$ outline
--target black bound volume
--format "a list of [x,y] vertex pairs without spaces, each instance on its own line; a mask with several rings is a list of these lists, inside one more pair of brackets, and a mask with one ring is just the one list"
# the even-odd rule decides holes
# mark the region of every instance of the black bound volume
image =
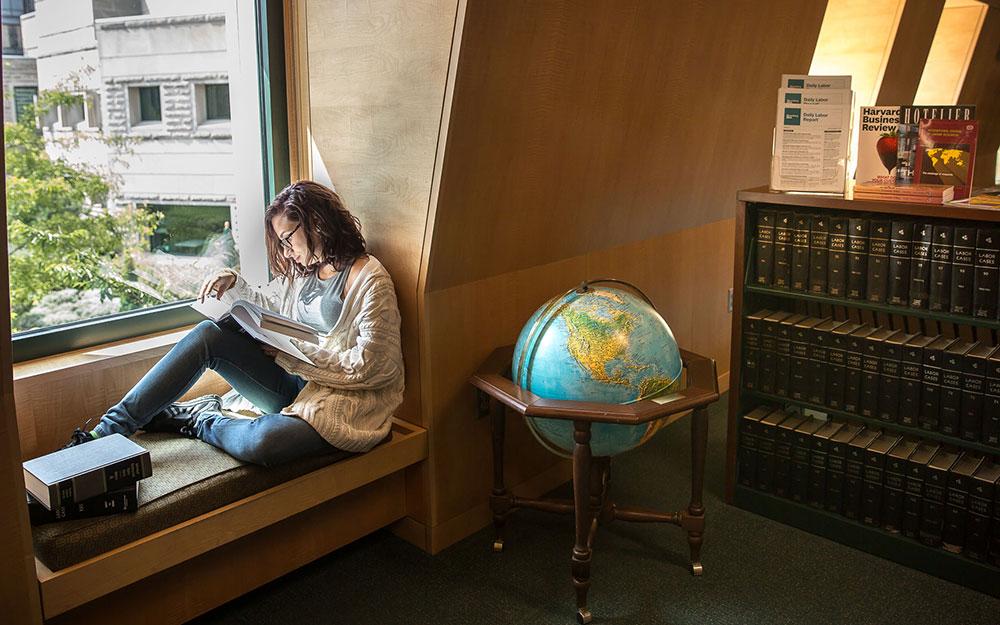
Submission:
[[984,457],[970,452],[965,452],[952,467],[949,474],[946,499],[945,520],[942,535],[942,545],[944,549],[959,554],[963,549],[965,542],[966,528],[968,520],[969,496],[974,474],[984,463]]
[[795,442],[792,451],[791,487],[790,491],[791,497],[796,502],[807,502],[811,466],[812,436],[825,422],[818,419],[806,419],[795,428]]
[[761,335],[763,319],[772,313],[772,311],[764,309],[745,317],[743,323],[743,344],[742,349],[743,371],[742,386],[748,390],[757,390],[757,385],[761,344]]
[[774,393],[775,384],[777,327],[781,320],[791,315],[791,313],[779,311],[765,317],[762,324],[761,337],[761,346],[759,354],[758,375],[758,387],[761,392]]
[[911,253],[910,284],[909,296],[910,308],[927,309],[928,304],[930,285],[931,244],[933,239],[933,224],[919,224],[914,226]]
[[969,492],[968,524],[965,540],[964,555],[975,560],[986,561],[988,552],[990,536],[990,521],[995,500],[996,484],[1000,477],[1000,465],[985,462],[974,474]]
[[940,337],[925,347],[923,351],[923,360],[921,402],[919,413],[919,424],[921,428],[928,430],[935,431],[939,429],[940,415],[941,374],[941,366],[944,351],[959,339]]
[[879,373],[878,418],[883,421],[890,422],[898,422],[899,414],[899,409],[901,362],[904,344],[911,340],[916,335],[899,332],[887,338],[881,345],[881,352],[879,362]]
[[928,306],[929,310],[945,312],[949,310],[950,304],[952,261],[954,230],[953,226],[940,224],[934,226],[931,250],[930,276]]
[[944,524],[944,512],[949,471],[958,459],[958,453],[948,450],[940,450],[925,468],[923,482],[923,501],[919,537],[922,542],[931,546],[939,546],[941,543]]
[[923,503],[923,486],[927,465],[940,449],[939,444],[929,441],[921,441],[907,460],[907,470],[905,488],[902,533],[909,538],[918,539],[921,523]]
[[827,216],[822,215],[814,215],[811,219],[810,250],[809,291],[815,294],[826,294],[828,277],[828,236],[829,228]]
[[884,472],[887,454],[901,439],[896,433],[884,432],[869,445],[865,451],[864,486],[862,508],[862,521],[868,525],[882,526],[881,513],[882,509]]
[[807,493],[807,500],[810,505],[820,508],[824,508],[826,499],[826,483],[830,440],[843,426],[843,422],[829,421],[824,423],[812,436],[812,451],[810,461],[810,472]]
[[913,222],[900,221],[891,223],[892,229],[890,240],[887,302],[891,304],[905,306],[909,304],[911,249],[911,244],[913,233]]
[[880,369],[880,359],[882,348],[882,343],[887,339],[903,332],[884,328],[878,328],[866,337],[862,346],[862,363],[861,390],[857,413],[866,417],[874,418],[878,416]]
[[951,279],[950,306],[950,312],[954,314],[971,315],[973,308],[974,278],[974,262],[976,239],[976,229],[971,227],[954,227]]
[[830,335],[830,344],[827,351],[828,360],[827,379],[827,405],[832,408],[840,410],[844,408],[844,404],[846,377],[846,360],[848,336],[860,328],[860,324],[848,322],[834,329]]
[[903,517],[905,486],[907,470],[907,460],[917,447],[919,441],[915,439],[903,439],[886,454],[885,464],[882,512],[882,527],[890,532],[897,533],[901,531]]
[[986,364],[985,384],[982,408],[982,417],[980,423],[980,439],[984,444],[1000,447],[1000,347],[988,357]]
[[878,303],[886,303],[888,294],[889,258],[889,248],[891,232],[891,222],[887,220],[878,220],[874,219],[870,222],[869,255],[867,263],[866,298],[869,302]]
[[773,274],[772,285],[781,288],[789,288],[791,280],[791,269],[793,222],[794,213],[790,212],[777,212],[776,219],[773,250]]
[[848,444],[845,463],[844,497],[843,514],[848,518],[859,520],[861,516],[864,485],[865,449],[877,438],[882,434],[880,430],[865,430],[858,435]]
[[789,377],[789,395],[792,399],[801,400],[806,400],[808,395],[811,369],[810,362],[810,347],[812,336],[812,329],[825,320],[814,317],[808,317],[797,323],[792,329],[790,366]]
[[776,212],[772,210],[759,210],[757,214],[756,261],[756,281],[757,285],[771,286],[773,278],[773,260]]
[[995,351],[994,347],[983,343],[977,345],[963,356],[962,363],[962,396],[960,412],[960,429],[955,432],[942,432],[976,441],[980,440],[982,430],[983,408],[985,385],[985,378],[990,355]]
[[831,512],[843,514],[843,498],[846,457],[849,443],[865,428],[859,424],[848,423],[830,438],[827,456],[827,473],[825,487],[825,508]]
[[791,353],[791,340],[795,325],[806,318],[806,316],[796,314],[785,318],[778,324],[777,329],[776,347],[777,351],[774,380],[774,394],[784,397],[789,396],[790,367]]
[[865,285],[867,274],[867,265],[869,245],[868,220],[861,218],[849,218],[847,277],[847,297],[853,299],[865,299],[866,292]]
[[138,482],[121,489],[115,490],[75,503],[68,503],[49,510],[30,495],[26,493],[30,523],[35,526],[64,520],[90,518],[134,511],[138,508]]
[[775,466],[773,484],[773,493],[779,496],[791,497],[791,487],[792,451],[795,444],[795,430],[805,419],[795,416],[790,416],[779,424],[775,431],[775,443],[774,450]]
[[757,455],[757,445],[759,425],[760,420],[769,414],[775,409],[768,407],[758,407],[741,418],[740,426],[741,432],[738,458],[739,462],[739,483],[749,487],[756,487]]
[[808,289],[809,277],[810,255],[809,244],[811,215],[803,213],[795,213],[794,220],[792,252],[791,289],[804,292]]
[[784,412],[779,410],[769,414],[759,421],[757,430],[758,434],[757,443],[757,469],[756,473],[757,479],[756,488],[764,492],[771,492],[773,488],[773,482],[775,466],[774,448],[776,427],[789,416]]
[[937,336],[918,335],[903,345],[903,352],[901,360],[900,390],[899,401],[899,415],[898,424],[909,426],[917,426],[921,405],[921,391],[923,364],[923,352],[925,347],[937,339]]
[[828,352],[832,342],[832,331],[846,322],[833,320],[827,320],[813,327],[811,334],[811,339],[809,351],[810,359],[807,400],[813,403],[823,405],[827,404]]
[[974,263],[973,315],[978,318],[997,319],[998,303],[998,278],[1000,278],[1000,268],[998,268],[998,254],[1000,250],[1000,231],[992,228],[977,229],[976,247]]
[[860,327],[849,335],[846,342],[845,375],[843,410],[849,412],[858,413],[862,386],[862,376],[863,348],[865,339],[877,329],[873,327],[866,325]]
[[939,431],[957,437],[961,423],[962,387],[964,356],[975,347],[976,343],[962,340],[958,340],[946,349],[943,354],[941,364]]
[[846,296],[847,280],[847,241],[848,221],[846,217],[835,217],[829,217],[827,289],[828,295],[842,297]]

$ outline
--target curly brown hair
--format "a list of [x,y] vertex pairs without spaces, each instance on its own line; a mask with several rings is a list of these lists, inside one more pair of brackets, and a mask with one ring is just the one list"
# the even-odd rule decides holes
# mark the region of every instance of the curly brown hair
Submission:
[[[314,273],[323,263],[310,269],[286,257],[282,252],[282,246],[271,222],[274,217],[283,215],[289,220],[300,224],[306,234],[309,258],[316,255],[339,272],[350,267],[354,260],[366,254],[366,242],[360,231],[361,227],[360,221],[347,210],[338,194],[324,185],[311,181],[300,181],[291,184],[278,193],[265,212],[265,239],[269,263],[275,274],[288,278],[301,277]],[[314,242],[319,242],[320,254],[313,249]]]

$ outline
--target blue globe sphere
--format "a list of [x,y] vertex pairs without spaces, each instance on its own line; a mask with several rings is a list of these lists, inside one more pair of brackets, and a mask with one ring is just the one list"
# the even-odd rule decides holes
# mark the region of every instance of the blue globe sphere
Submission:
[[[669,326],[637,288],[617,281],[596,281],[549,300],[532,315],[522,330],[515,346],[512,367],[512,379],[519,386],[543,398],[622,404],[646,399],[674,391],[679,384],[682,368],[680,352]],[[598,423],[592,425],[591,449],[594,456],[611,456],[641,445],[659,428],[661,420],[635,426]],[[574,426],[572,420],[526,417],[527,424],[540,443],[558,455],[569,455],[572,451]]]

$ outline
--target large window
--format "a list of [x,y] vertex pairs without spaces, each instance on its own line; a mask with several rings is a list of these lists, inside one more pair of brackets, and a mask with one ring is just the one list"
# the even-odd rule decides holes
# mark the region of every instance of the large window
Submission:
[[[282,63],[259,58],[257,52],[277,49],[258,40],[266,35],[266,14],[243,0],[206,0],[197,4],[149,0],[119,3],[117,11],[96,13],[87,1],[85,10],[60,13],[58,3],[39,2],[30,29],[25,28],[24,52],[37,66],[37,93],[3,86],[16,98],[17,118],[4,124],[11,298],[16,359],[21,359],[190,323],[199,317],[186,305],[205,276],[225,266],[236,267],[253,283],[267,281],[262,215],[266,197],[265,180],[275,180],[265,146],[272,135],[267,94],[261,93],[261,76]],[[199,128],[205,122],[214,122],[211,133]],[[269,82],[283,84],[283,76],[271,76]],[[191,102],[193,89],[201,97]]]

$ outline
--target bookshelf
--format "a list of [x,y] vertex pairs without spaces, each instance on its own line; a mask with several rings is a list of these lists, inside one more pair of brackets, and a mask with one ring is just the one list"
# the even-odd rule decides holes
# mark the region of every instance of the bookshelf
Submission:
[[[726,498],[730,504],[995,596],[1000,595],[1000,483],[984,491],[994,464],[1000,464],[1000,414],[986,394],[986,368],[993,358],[1000,373],[1000,317],[983,318],[903,304],[831,295],[830,284],[807,285],[805,290],[794,289],[790,279],[782,286],[758,283],[758,222],[761,212],[832,219],[909,222],[967,228],[1000,228],[1000,210],[849,199],[839,196],[776,193],[762,187],[738,192],[726,478]],[[848,442],[834,443],[837,425],[818,429],[816,421],[841,423],[845,442],[862,426],[871,436],[856,435],[854,450]],[[820,252],[823,262],[809,267],[814,273],[829,272],[829,254],[809,235],[810,252]],[[965,384],[977,376],[962,369],[968,361],[982,367],[982,396]],[[792,234],[786,234],[787,262],[792,263]],[[987,515],[983,513],[986,492],[991,499]],[[985,429],[976,419],[991,420]],[[873,283],[885,277],[866,275]],[[945,271],[940,261],[933,271]],[[743,418],[755,412],[757,421]]]

